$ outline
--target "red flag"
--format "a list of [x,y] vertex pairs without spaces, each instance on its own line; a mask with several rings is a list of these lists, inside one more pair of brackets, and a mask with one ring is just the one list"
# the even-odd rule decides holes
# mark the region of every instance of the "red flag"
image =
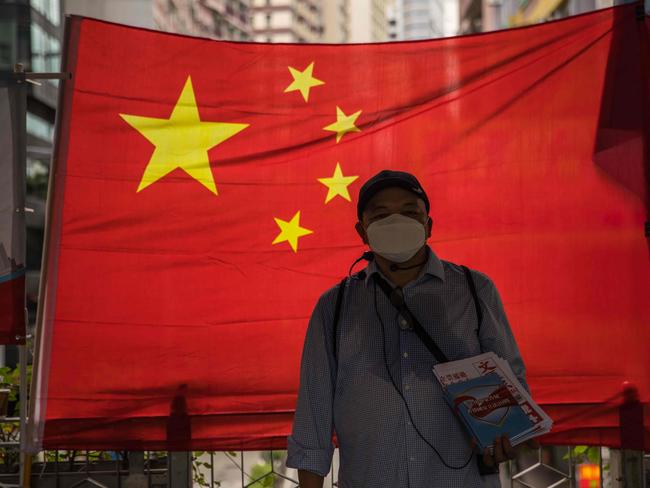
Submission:
[[26,146],[25,123],[26,98],[24,86],[17,83],[17,78],[5,73],[0,79],[0,146],[3,150],[0,154],[0,227],[0,344],[25,344],[25,176]]
[[[65,87],[55,169],[46,290],[35,387],[33,447],[137,449],[259,449],[284,447],[296,398],[299,358],[308,317],[318,296],[340,279],[364,248],[354,230],[356,197],[363,181],[383,168],[406,169],[417,175],[430,196],[434,226],[430,244],[441,257],[485,271],[498,285],[524,358],[534,396],[555,418],[554,441],[619,443],[617,404],[624,379],[637,385],[642,403],[649,404],[650,268],[643,224],[647,214],[643,148],[643,116],[630,126],[618,127],[618,103],[636,105],[648,92],[642,84],[639,48],[643,26],[631,5],[546,24],[489,34],[430,41],[360,45],[279,45],[219,42],[154,32],[79,18],[70,22],[67,65],[74,78]],[[624,61],[623,73],[613,63]]]

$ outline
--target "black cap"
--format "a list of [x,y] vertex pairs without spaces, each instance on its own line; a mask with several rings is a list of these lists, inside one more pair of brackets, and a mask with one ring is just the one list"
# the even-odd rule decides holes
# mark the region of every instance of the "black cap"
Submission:
[[365,182],[360,191],[357,206],[358,219],[361,220],[363,211],[372,197],[382,190],[391,187],[398,187],[403,188],[413,193],[423,200],[428,213],[430,209],[430,204],[427,196],[424,190],[415,176],[409,173],[401,171],[383,170]]

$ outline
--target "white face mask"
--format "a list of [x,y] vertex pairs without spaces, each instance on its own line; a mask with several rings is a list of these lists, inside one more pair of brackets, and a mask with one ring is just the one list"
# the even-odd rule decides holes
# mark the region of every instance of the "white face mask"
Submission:
[[398,214],[391,214],[391,215],[375,222],[371,223],[366,230],[367,235],[370,247],[372,251],[389,260],[396,263],[402,263],[407,261],[417,253],[425,243],[426,239],[426,234],[424,225],[417,220]]

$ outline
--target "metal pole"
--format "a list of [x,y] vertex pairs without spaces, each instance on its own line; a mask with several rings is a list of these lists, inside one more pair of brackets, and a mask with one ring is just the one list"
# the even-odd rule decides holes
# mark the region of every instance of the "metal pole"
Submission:
[[189,450],[188,452],[168,452],[168,488],[192,488],[192,454]]
[[623,392],[623,401],[619,407],[619,412],[621,451],[621,471],[624,488],[645,488],[643,483],[644,473],[643,459],[644,443],[644,411],[636,386],[625,381]]
[[72,78],[72,74],[69,72],[24,72],[26,80],[47,79],[51,79],[66,80]]
[[[22,337],[16,337],[25,341],[26,344],[18,345],[19,355],[19,376],[20,382],[19,387],[20,409],[19,417],[20,446],[19,460],[20,470],[20,487],[29,487],[31,483],[31,456],[27,454],[26,450],[27,444],[28,391],[29,387],[27,380],[27,365],[28,355],[27,342],[29,335],[27,330],[28,320],[27,308],[25,303],[25,329]],[[24,85],[24,82],[34,79],[70,79],[71,73],[26,73],[22,64],[19,63],[14,66],[14,73],[16,81],[19,85]],[[23,124],[26,116],[26,103],[22,99],[19,108],[21,112],[20,117]],[[23,135],[21,143],[26,149],[26,137],[24,137],[24,132],[26,128],[22,126]],[[25,168],[27,161],[23,161]]]
[[[31,457],[26,453],[27,427],[27,393],[28,389],[27,380],[27,357],[28,353],[26,344],[18,346],[19,350],[19,363],[20,385],[19,389],[20,407],[20,487],[30,487],[31,463]],[[27,310],[25,310],[26,322],[27,324]]]
[[645,488],[645,484],[643,482],[644,475],[643,458],[643,451],[627,449],[623,449],[621,452],[621,466],[623,482],[623,486],[626,488]]
[[[129,467],[129,473],[124,483],[124,488],[146,488],[148,485],[148,481],[147,477],[144,473],[144,451],[129,451],[127,455]],[[118,468],[118,482],[120,477],[119,470]],[[119,463],[119,458],[117,462]]]
[[[24,344],[18,344],[19,358],[19,397],[20,401],[19,418],[19,453],[20,487],[26,487],[30,486],[30,478],[31,466],[26,458],[27,404],[28,400],[27,367],[27,342],[28,314],[26,304],[26,297],[24,297],[24,328],[14,339]],[[16,64],[13,69],[17,88],[16,105],[18,112],[18,121],[19,125],[16,129],[19,135],[18,144],[22,147],[18,148],[21,168],[23,175],[23,183],[26,170],[26,95],[23,81],[24,69],[21,64]],[[23,208],[19,209],[21,213],[25,211],[23,198]],[[25,187],[21,191],[26,192]]]

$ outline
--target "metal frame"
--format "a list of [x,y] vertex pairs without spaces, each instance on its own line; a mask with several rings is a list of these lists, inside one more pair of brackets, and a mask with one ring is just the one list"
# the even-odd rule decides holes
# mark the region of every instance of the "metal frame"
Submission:
[[[110,461],[101,461],[105,466],[91,460],[90,451],[80,451],[73,461],[61,459],[61,450],[54,451],[54,461],[34,463],[39,469],[30,476],[33,487],[76,488],[87,485],[97,488],[126,488],[130,476],[140,476],[149,488],[157,486],[170,486],[171,473],[167,467],[152,467],[152,460],[157,459],[164,465],[164,458],[157,458],[152,452],[138,453],[142,458],[126,466],[127,459],[121,455]],[[534,463],[519,470],[519,459],[503,464],[502,484],[504,488],[576,488],[578,483],[576,469],[582,463],[573,453],[574,446],[546,446],[533,453]],[[209,470],[202,469],[206,484],[211,488],[218,486],[221,481],[233,482],[238,477],[240,488],[252,488],[256,483],[273,476],[275,480],[273,486],[277,488],[287,488],[300,486],[295,471],[284,472],[277,469],[277,462],[284,463],[284,453],[281,460],[276,459],[279,451],[259,451],[258,454],[268,453],[271,460],[269,470],[263,474],[254,476],[251,471],[254,465],[249,465],[253,453],[238,450],[235,454],[224,452],[206,452],[198,459],[209,460]],[[633,478],[625,477],[623,462],[625,452],[599,447],[600,488],[647,487],[646,475]],[[221,455],[239,472],[228,480],[221,479],[219,469],[214,465]],[[14,483],[17,474],[0,474],[0,487],[20,486]],[[325,486],[332,488],[338,486],[336,478],[337,464],[335,455],[332,471]],[[550,462],[543,457],[550,451],[556,455],[556,462]],[[541,474],[536,480],[531,476],[540,469],[546,472],[546,478]],[[650,468],[650,452],[641,457]],[[15,449],[19,446],[15,444],[11,446],[2,446],[6,449]],[[548,473],[556,475],[556,479],[549,481]],[[567,460],[559,458],[564,452]]]

